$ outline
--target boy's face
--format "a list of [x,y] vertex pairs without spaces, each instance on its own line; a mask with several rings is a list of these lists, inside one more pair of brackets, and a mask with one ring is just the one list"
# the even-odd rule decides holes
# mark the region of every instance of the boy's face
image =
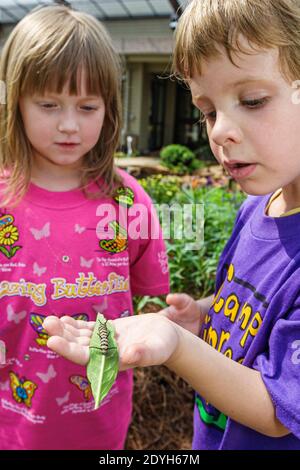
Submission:
[[243,190],[249,194],[258,195],[268,194],[281,187],[300,192],[300,105],[292,103],[295,90],[282,76],[279,69],[279,54],[277,50],[269,49],[254,54],[252,49],[250,55],[242,54],[233,58],[236,66],[231,63],[224,50],[220,56],[203,63],[202,75],[196,74],[189,80],[193,101],[205,116],[210,144],[215,157],[240,184]]

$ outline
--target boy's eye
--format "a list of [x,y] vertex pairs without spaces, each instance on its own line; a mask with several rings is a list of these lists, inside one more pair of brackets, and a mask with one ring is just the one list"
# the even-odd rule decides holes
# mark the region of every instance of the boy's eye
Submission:
[[[264,97],[264,98],[248,100],[241,100],[241,104],[246,107],[250,109],[255,109],[259,108],[263,106],[269,101],[269,97]],[[216,118],[216,111],[213,111],[209,113],[205,113],[201,112],[201,117],[200,122],[203,123],[209,121],[214,121]]]
[[261,106],[262,106],[267,103],[268,99],[267,97],[265,98],[249,100],[242,100],[241,103],[245,106],[249,107],[250,108],[257,108]]
[[200,122],[203,123],[207,122],[208,121],[215,120],[216,118],[216,111],[213,111],[209,113],[205,113],[201,112]]

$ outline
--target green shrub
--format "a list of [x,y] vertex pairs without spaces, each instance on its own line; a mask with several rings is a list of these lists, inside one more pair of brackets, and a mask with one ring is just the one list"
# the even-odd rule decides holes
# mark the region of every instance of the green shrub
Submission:
[[198,160],[194,152],[193,152],[188,148],[184,146],[176,144],[172,144],[167,146],[161,150],[160,155],[161,161],[163,165],[170,169],[179,174],[187,174],[192,173],[196,170],[204,166],[204,164]]
[[[139,181],[156,204],[170,204],[177,203],[181,205],[189,203],[196,204],[204,203],[204,245],[198,250],[187,250],[187,239],[177,239],[173,237],[166,241],[170,269],[171,287],[171,292],[185,292],[197,298],[204,297],[214,292],[215,278],[218,261],[225,244],[229,238],[232,230],[238,209],[246,197],[241,191],[231,192],[225,187],[212,188],[208,187],[198,187],[194,189],[180,183],[180,178],[159,176],[151,177]],[[171,235],[176,231],[172,220]]]
[[177,194],[176,199],[182,203],[186,203],[188,199],[195,203],[203,202],[204,206],[204,242],[202,246],[199,250],[186,250],[187,240],[183,239],[174,239],[166,240],[169,262],[171,282],[171,290],[174,292],[186,292],[197,298],[204,297],[214,292],[216,272],[219,258],[227,241],[230,237],[236,216],[237,211],[246,196],[242,192],[231,193],[224,187],[218,188],[198,188],[195,190],[190,190],[190,199],[186,190]]
[[164,203],[168,203],[173,200],[175,196],[181,189],[182,181],[180,177],[176,176],[164,176],[159,174],[146,178],[140,179],[139,182],[152,199],[154,203],[160,204]]

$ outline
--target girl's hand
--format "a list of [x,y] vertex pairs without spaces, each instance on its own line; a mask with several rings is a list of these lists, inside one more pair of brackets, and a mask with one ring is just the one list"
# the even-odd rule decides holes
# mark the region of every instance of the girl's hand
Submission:
[[53,351],[71,361],[83,366],[87,364],[89,360],[89,345],[95,324],[95,322],[89,322],[73,319],[72,317],[66,316],[59,318],[55,316],[49,316],[44,320],[43,325],[50,337],[47,342],[47,346]]
[[[120,371],[137,366],[147,366],[163,364],[170,359],[177,349],[179,341],[179,331],[175,324],[163,316],[155,314],[146,314],[142,315],[112,320],[111,322],[115,329],[119,355],[119,363]],[[58,318],[53,316],[45,318],[43,325],[50,336],[47,343],[48,347],[60,355],[71,361],[81,365],[86,365],[89,360],[89,342],[96,322],[86,322],[67,317]]]
[[183,328],[198,336],[204,319],[204,312],[202,312],[200,305],[193,298],[186,294],[179,294],[169,294],[166,299],[166,301],[170,306],[158,313],[164,316],[171,320]]

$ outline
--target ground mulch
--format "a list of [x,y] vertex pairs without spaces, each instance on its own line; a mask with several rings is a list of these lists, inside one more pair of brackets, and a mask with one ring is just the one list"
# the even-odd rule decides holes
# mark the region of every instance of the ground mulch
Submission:
[[130,427],[126,445],[126,450],[186,450],[191,449],[193,421],[193,392],[190,386],[172,372],[163,366],[156,366],[150,368],[136,369],[134,377],[135,382],[133,419]]

